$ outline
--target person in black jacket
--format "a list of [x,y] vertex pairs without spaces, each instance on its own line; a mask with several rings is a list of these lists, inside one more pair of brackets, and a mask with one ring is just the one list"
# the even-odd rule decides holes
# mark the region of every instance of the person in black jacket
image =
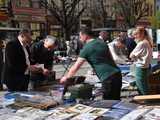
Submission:
[[28,90],[29,76],[29,71],[32,70],[34,71],[34,68],[36,71],[36,67],[35,69],[34,66],[30,66],[29,53],[28,49],[27,48],[28,46],[31,42],[32,41],[31,37],[31,33],[28,29],[24,29],[20,31],[19,34],[17,38],[17,40],[11,41],[8,42],[5,49],[5,58],[3,74],[3,83],[6,84],[7,87],[9,91],[26,91]]
[[52,71],[53,59],[53,51],[56,46],[57,46],[57,42],[56,38],[50,35],[48,35],[45,39],[40,41],[33,44],[32,45],[30,49],[31,55],[31,64],[36,66],[40,68],[41,68],[41,70],[37,72],[31,72],[30,81],[31,79],[31,86],[33,90],[36,90],[40,85]]
[[1,74],[3,66],[3,42],[4,41],[0,40],[0,90],[4,89],[3,88],[1,78]]

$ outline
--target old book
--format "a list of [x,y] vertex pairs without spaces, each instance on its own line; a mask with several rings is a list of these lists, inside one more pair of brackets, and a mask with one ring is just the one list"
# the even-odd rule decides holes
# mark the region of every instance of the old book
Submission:
[[111,108],[111,107],[121,101],[117,100],[99,100],[97,102],[96,100],[93,104],[89,105],[92,107],[103,108]]
[[123,109],[131,111],[137,108],[139,106],[137,104],[131,103],[124,101],[120,101],[120,102],[112,106],[112,108],[113,108],[117,109],[115,108],[122,109]]
[[102,115],[104,119],[108,119],[106,120],[113,119],[111,120],[115,119],[113,120],[118,120],[124,116],[125,115],[129,113],[130,111],[129,110],[121,109],[109,109],[109,111],[108,111]]
[[50,107],[54,107],[58,105],[57,101],[54,100],[53,97],[49,96],[44,96],[39,94],[33,95],[23,94],[21,94],[15,98],[15,103],[13,103],[17,106],[22,107],[28,107],[30,106],[35,108],[44,109],[48,109]]
[[73,117],[79,113],[77,113],[72,111],[61,107],[57,108],[52,111],[54,113],[52,114],[48,117],[44,120],[69,120]]

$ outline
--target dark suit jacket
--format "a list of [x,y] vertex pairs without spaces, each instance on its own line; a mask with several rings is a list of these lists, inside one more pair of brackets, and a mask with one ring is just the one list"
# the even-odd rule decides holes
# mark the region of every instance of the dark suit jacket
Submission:
[[32,45],[30,48],[30,52],[31,64],[33,64],[33,65],[37,63],[40,64],[44,64],[44,67],[48,69],[52,69],[53,61],[53,51],[49,51],[44,47],[44,43],[45,42],[41,41],[33,44]]
[[[4,83],[11,84],[13,84],[13,80],[16,79],[17,76],[21,76],[21,75],[23,76],[27,67],[25,56],[25,54],[21,45],[19,41],[20,40],[14,40],[16,41],[11,41],[6,45],[5,54],[5,60],[3,73],[3,77]],[[18,82],[19,81],[14,81],[14,84],[17,84]]]
[[[53,51],[48,51],[44,46],[44,42],[42,41],[38,42],[37,42],[33,44],[32,45],[30,48],[30,52],[31,64],[33,65],[38,63],[39,64],[44,64],[44,68],[51,70],[52,70],[53,60]],[[42,73],[32,73],[30,77],[30,80],[35,81],[41,81],[45,80],[46,75],[45,77]]]

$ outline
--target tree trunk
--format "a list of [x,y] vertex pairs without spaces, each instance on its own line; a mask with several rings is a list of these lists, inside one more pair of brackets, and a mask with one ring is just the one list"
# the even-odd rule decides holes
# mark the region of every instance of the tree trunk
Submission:
[[70,41],[70,34],[71,36],[70,32],[71,34],[70,29],[67,29],[67,27],[63,27],[63,33],[64,37],[63,35],[65,41]]

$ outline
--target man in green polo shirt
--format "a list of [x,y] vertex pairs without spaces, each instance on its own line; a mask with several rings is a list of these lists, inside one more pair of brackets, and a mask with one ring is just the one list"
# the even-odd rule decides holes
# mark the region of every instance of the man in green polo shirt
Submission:
[[70,68],[69,72],[64,76],[62,78],[59,83],[63,83],[67,82],[68,78],[72,77],[75,74],[85,61],[87,61],[92,67],[95,71],[98,77],[101,81],[102,83],[103,95],[103,99],[118,100],[120,99],[120,95],[122,83],[122,76],[120,70],[116,65],[109,50],[108,45],[103,42],[99,40],[94,38],[91,29],[90,29],[86,27],[81,29],[79,34],[81,42],[85,43],[84,47],[83,47],[77,60],[74,65]]

